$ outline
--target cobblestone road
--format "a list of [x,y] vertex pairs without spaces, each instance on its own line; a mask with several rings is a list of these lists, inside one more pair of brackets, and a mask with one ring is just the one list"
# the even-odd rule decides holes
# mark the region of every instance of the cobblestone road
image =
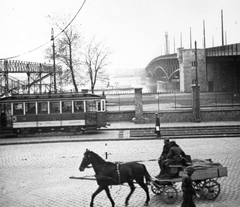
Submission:
[[[93,150],[104,158],[105,142],[72,142],[70,143],[60,143],[17,145],[0,146],[0,190],[0,206],[7,207],[29,207],[38,206],[42,207],[71,206],[89,206],[90,198],[92,194],[97,188],[97,182],[89,180],[83,180],[69,179],[70,176],[77,176],[94,175],[93,169],[86,169],[83,173],[78,170],[84,152],[86,148]],[[210,158],[215,162],[219,162],[224,166],[228,167],[228,177],[219,179],[221,186],[221,192],[215,201],[210,201],[202,199],[195,199],[197,206],[205,204],[210,207],[228,202],[239,203],[236,207],[240,206],[240,182],[239,178],[240,166],[240,138],[223,138],[221,139],[194,139],[176,140],[188,155],[189,154],[194,158],[205,159]],[[150,140],[146,141],[108,141],[109,161],[129,161],[154,159],[159,157],[163,144],[163,140]],[[129,192],[129,188],[125,186],[113,186],[110,190],[117,207],[123,206],[125,198]],[[145,194],[141,188],[137,188],[130,200],[129,206],[135,207],[142,206],[145,200]],[[161,196],[153,194],[150,190],[151,201],[149,206],[180,206],[182,193],[179,193],[178,201],[172,205],[167,205],[162,201]],[[95,199],[95,206],[110,207],[110,203],[105,194],[105,192],[101,192]],[[156,175],[159,171],[157,162],[149,161],[143,162],[152,176]]]

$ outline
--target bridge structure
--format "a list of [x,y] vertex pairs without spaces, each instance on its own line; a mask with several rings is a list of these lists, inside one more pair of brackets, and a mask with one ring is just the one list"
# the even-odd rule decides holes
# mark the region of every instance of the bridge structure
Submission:
[[[173,54],[170,54],[157,57],[152,60],[145,69],[145,71],[147,82],[147,86],[149,86],[151,91],[158,91],[162,89],[163,90],[170,90],[174,88],[178,88],[179,78],[179,62],[177,57],[177,53]],[[161,84],[158,89],[156,87],[158,82],[158,85]]]
[[217,89],[221,91],[233,91],[239,93],[240,93],[240,43],[238,44],[234,44],[216,47],[208,48],[205,50],[207,74],[208,86],[209,91],[213,91]]
[[[39,63],[22,61],[14,60],[0,60],[0,80],[1,84],[0,89],[0,95],[5,95],[11,93],[39,93],[54,92],[53,83],[54,70],[52,65]],[[27,80],[20,80],[21,73],[27,75]],[[60,68],[57,65],[57,73],[61,72]],[[48,81],[43,81],[48,79]],[[15,75],[15,77],[12,76]]]
[[[240,43],[201,49],[197,49],[197,59],[198,81],[202,91],[228,91],[240,93]],[[152,92],[171,91],[182,91],[186,92],[191,91],[191,85],[196,82],[195,49],[190,49],[178,48],[177,53],[157,57],[150,61],[150,63],[145,67],[146,85]]]

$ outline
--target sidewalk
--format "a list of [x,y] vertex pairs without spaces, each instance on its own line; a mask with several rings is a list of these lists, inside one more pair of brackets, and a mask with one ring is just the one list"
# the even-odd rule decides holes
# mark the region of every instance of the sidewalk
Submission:
[[[193,122],[183,122],[165,123],[161,123],[161,128],[167,128],[186,127],[203,127],[222,126],[240,126],[240,121],[221,121],[217,122],[199,122],[201,123]],[[133,122],[111,122],[107,129],[112,130],[116,130],[123,129],[121,130],[128,129],[139,129],[146,128],[151,129],[155,128],[155,124],[153,123],[140,124],[136,124]]]
[[[61,134],[58,137],[56,132],[55,134],[45,134],[39,135],[41,134],[30,136],[32,137],[24,137],[20,136],[16,138],[0,138],[0,145],[4,145],[25,144],[50,143],[57,142],[70,142],[91,141],[99,141],[118,140],[122,140],[117,137],[118,136],[106,137],[106,136],[95,138],[92,136],[84,136],[84,137],[80,134],[72,135],[74,134]],[[226,122],[220,121],[222,122],[202,122],[198,123],[194,122],[185,122],[165,123],[161,123],[161,129],[176,128],[185,128],[204,127],[209,128],[207,127],[222,126],[224,127],[229,126],[240,126],[240,121],[224,121]],[[155,126],[155,123],[138,124],[128,121],[130,122],[111,122],[109,127],[104,128],[100,129],[104,131],[117,130],[115,131],[120,130],[143,129],[150,129],[154,130]]]

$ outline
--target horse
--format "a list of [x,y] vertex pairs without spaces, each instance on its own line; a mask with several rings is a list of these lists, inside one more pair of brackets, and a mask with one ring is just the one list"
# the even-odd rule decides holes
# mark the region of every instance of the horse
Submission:
[[[116,206],[111,196],[110,191],[108,186],[116,185],[120,185],[127,182],[130,187],[130,192],[126,198],[125,202],[125,206],[128,206],[129,200],[135,189],[134,180],[141,186],[146,193],[146,200],[143,206],[148,206],[150,200],[149,193],[147,185],[151,182],[151,177],[146,169],[145,165],[136,162],[118,163],[114,163],[106,161],[93,151],[86,149],[82,161],[78,170],[82,171],[86,168],[91,164],[95,172],[96,181],[99,186],[97,190],[93,193],[91,198],[90,207],[93,207],[94,198],[104,189],[113,207]],[[146,183],[143,182],[145,177]]]

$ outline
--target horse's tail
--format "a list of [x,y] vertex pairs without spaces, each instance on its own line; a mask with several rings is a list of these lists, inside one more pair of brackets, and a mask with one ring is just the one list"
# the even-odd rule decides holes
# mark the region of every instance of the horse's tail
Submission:
[[144,176],[146,180],[146,184],[149,184],[150,183],[152,179],[146,168],[146,167],[143,163],[144,172]]

